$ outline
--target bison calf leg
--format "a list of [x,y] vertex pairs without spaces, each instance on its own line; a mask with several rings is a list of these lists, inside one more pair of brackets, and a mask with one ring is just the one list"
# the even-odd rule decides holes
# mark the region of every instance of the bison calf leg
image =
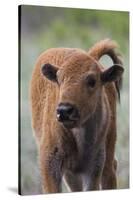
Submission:
[[72,173],[74,172],[68,171],[66,173],[65,171],[64,180],[65,184],[69,190],[77,192],[75,191],[82,191],[82,184],[80,175],[76,174]]
[[45,193],[56,193],[61,192],[61,177],[62,179],[61,171],[61,167],[62,163],[60,158],[56,155],[50,155],[52,154],[46,155],[45,153],[41,153],[43,154],[40,154],[40,166],[42,179],[43,191]]
[[88,177],[84,175],[83,182],[83,187],[84,191],[91,190],[100,190],[101,181],[103,169],[105,161],[105,152],[104,145],[99,151],[97,154],[91,167],[91,170],[89,170],[89,174]]
[[83,178],[83,191],[98,190],[100,189],[100,182],[101,178],[98,174],[98,176],[93,176],[85,175],[84,173]]
[[102,182],[102,189],[116,189],[117,187],[117,180],[116,176],[117,164],[117,160],[114,159],[113,164],[108,167],[105,166],[104,171],[103,169]]

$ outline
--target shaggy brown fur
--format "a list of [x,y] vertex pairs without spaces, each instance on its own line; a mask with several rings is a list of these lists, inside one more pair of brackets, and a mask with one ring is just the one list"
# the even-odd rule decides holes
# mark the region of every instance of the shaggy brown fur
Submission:
[[[119,94],[119,84],[122,77],[123,70],[121,61],[115,51],[116,43],[108,39],[96,43],[88,52],[86,52],[80,49],[64,48],[56,48],[50,49],[41,54],[37,61],[33,72],[30,89],[31,97],[32,119],[32,123],[38,147],[43,189],[45,193],[53,193],[61,191],[61,182],[63,177],[71,191],[80,191],[104,189],[113,189],[117,187],[116,174],[117,162],[114,157],[116,138],[116,108],[117,90]],[[115,64],[111,67],[106,69],[97,61],[105,54],[109,55]],[[67,114],[65,113],[67,109]]]

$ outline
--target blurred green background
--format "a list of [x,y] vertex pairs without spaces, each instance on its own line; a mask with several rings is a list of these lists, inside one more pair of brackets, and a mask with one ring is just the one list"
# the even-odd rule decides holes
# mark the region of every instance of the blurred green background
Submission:
[[[21,8],[21,25],[20,38],[21,56],[20,58],[21,70],[21,133],[21,184],[22,194],[41,194],[41,188],[40,176],[39,172],[37,150],[35,140],[32,134],[31,121],[31,117],[29,101],[29,82],[31,78],[31,74],[37,58],[44,50],[53,47],[75,47],[87,50],[96,42],[105,38],[110,38],[117,41],[120,46],[119,51],[122,53],[125,71],[124,76],[123,87],[121,93],[121,102],[118,106],[117,118],[118,136],[116,147],[116,156],[118,160],[118,188],[129,188],[129,57],[128,59],[129,51],[129,13],[127,12],[96,10],[51,7],[31,6],[23,5]],[[107,67],[111,65],[112,61],[106,56],[100,60]],[[65,187],[63,191],[66,191]]]

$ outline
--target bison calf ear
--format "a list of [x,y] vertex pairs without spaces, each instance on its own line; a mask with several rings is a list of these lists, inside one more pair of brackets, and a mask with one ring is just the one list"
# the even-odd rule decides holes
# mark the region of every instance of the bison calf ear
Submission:
[[107,69],[103,72],[102,72],[101,76],[101,80],[103,84],[107,83],[108,82],[116,81],[116,80],[120,79],[120,78],[122,75],[124,71],[123,67],[120,65],[116,64],[111,67]]
[[48,63],[43,65],[41,71],[42,69],[42,74],[47,78],[52,81],[57,82],[57,78],[56,74],[58,70],[58,68]]

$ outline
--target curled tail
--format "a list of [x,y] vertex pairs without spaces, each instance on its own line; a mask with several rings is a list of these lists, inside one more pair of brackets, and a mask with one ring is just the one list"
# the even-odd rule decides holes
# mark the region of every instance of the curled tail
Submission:
[[[118,64],[122,66],[123,66],[122,60],[120,58],[120,54],[116,53],[115,49],[119,46],[117,44],[116,42],[109,39],[104,39],[106,40],[102,40],[94,45],[88,52],[88,54],[94,58],[94,59],[98,60],[104,55],[108,55],[112,60],[114,64]],[[120,90],[122,86],[122,77],[119,77],[121,78],[116,81],[115,82],[116,89],[118,94],[119,102],[120,100]]]

